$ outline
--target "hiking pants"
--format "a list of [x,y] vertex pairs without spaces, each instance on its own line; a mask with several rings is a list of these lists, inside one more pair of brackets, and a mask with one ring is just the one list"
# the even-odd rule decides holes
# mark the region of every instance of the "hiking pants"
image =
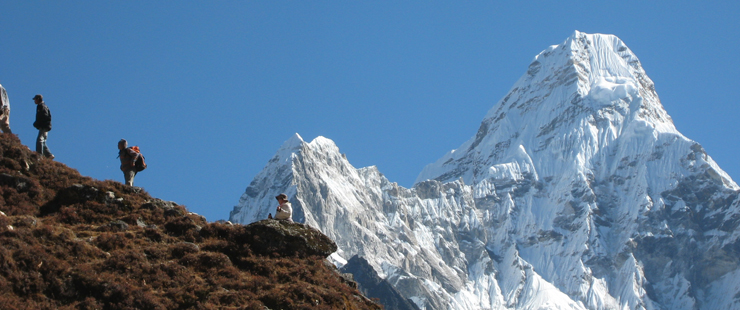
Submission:
[[46,144],[46,143],[48,136],[48,131],[40,130],[39,131],[39,132],[36,143],[36,152],[46,157],[53,157],[53,155],[48,148]]
[[133,186],[134,178],[137,172],[134,170],[125,170],[127,171],[123,171],[126,185]]
[[9,125],[9,121],[10,109],[8,108],[3,108],[3,113],[0,117],[0,130],[1,128],[3,133],[12,133]]

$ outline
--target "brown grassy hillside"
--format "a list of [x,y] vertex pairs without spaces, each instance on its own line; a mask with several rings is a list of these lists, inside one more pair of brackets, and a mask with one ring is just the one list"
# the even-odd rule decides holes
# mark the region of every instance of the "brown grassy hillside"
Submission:
[[5,214],[0,214],[0,309],[343,309],[380,309],[341,278],[333,267],[325,263],[325,256],[334,244],[323,235],[303,225],[266,221],[247,226],[205,222],[203,217],[190,213],[182,206],[150,197],[147,193],[112,181],[100,181],[82,176],[75,170],[55,161],[40,159],[13,135],[0,133],[0,210]]

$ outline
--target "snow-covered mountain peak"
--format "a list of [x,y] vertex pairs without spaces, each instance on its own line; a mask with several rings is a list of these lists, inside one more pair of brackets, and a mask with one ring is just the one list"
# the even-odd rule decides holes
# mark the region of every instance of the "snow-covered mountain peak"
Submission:
[[[417,178],[417,182],[434,179],[446,182],[461,178],[468,184],[478,183],[490,177],[489,172],[472,168],[483,166],[490,167],[506,163],[519,170],[536,171],[543,177],[559,175],[563,172],[561,168],[571,171],[590,166],[589,161],[614,141],[631,137],[653,140],[664,134],[682,137],[659,101],[653,82],[646,75],[637,58],[621,40],[614,35],[588,34],[577,31],[561,44],[551,46],[536,56],[527,71],[507,94],[485,116],[477,134],[459,148],[450,152],[437,162],[426,167]],[[514,158],[525,159],[524,163]]]
[[[561,44],[552,46],[536,56],[524,77],[535,74],[528,83],[540,84],[557,76],[562,83],[550,84],[551,85],[576,83],[578,95],[589,100],[584,100],[584,104],[588,105],[594,110],[600,110],[606,107],[615,107],[619,101],[626,101],[634,103],[628,107],[631,113],[650,122],[655,123],[654,127],[664,127],[660,131],[676,131],[669,116],[664,110],[655,91],[654,83],[645,73],[639,60],[623,41],[614,35],[602,34],[590,34],[576,31]],[[543,67],[551,70],[542,70]]]

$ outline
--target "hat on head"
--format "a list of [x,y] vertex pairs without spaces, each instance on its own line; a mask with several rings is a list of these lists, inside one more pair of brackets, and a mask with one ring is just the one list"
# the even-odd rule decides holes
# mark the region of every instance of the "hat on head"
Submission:
[[274,197],[277,199],[288,200],[288,198],[286,194],[282,193]]
[[121,145],[122,145],[126,146],[127,144],[127,140],[123,139],[122,139],[120,140],[119,140],[118,144]]
[[43,100],[43,96],[40,94],[35,95],[32,99],[34,100],[39,99],[39,100]]

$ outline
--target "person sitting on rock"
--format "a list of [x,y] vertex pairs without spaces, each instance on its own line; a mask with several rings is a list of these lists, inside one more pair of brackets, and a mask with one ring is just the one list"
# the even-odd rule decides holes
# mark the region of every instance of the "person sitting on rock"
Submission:
[[275,219],[281,220],[285,220],[293,223],[292,216],[292,207],[290,203],[286,194],[282,193],[275,197],[279,204],[276,211]]

